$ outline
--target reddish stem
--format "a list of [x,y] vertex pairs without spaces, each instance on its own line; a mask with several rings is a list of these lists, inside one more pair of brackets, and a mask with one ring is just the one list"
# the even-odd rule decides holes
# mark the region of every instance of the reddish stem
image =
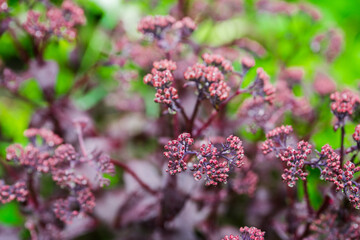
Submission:
[[214,120],[218,115],[219,112],[224,109],[228,102],[234,98],[235,97],[242,93],[246,92],[246,90],[237,90],[237,91],[223,102],[220,105],[218,110],[214,110],[208,119],[196,132],[194,136],[194,138],[198,137],[205,129],[207,129]]
[[157,191],[153,189],[143,181],[139,178],[137,174],[125,164],[119,161],[112,159],[111,158],[111,163],[112,163],[117,166],[121,168],[126,172],[132,176],[138,183],[142,188],[148,192],[153,195],[157,195],[158,193]]
[[184,119],[188,124],[189,120],[189,119],[185,112],[185,111],[182,105],[177,101],[175,101],[176,106],[180,109],[180,113],[181,113]]
[[192,133],[195,119],[198,112],[199,108],[201,104],[201,101],[199,97],[198,96],[193,112],[191,116],[191,118],[189,122],[188,131],[190,133]]
[[83,138],[82,129],[81,124],[79,123],[75,123],[76,125],[76,129],[78,137],[79,145],[80,145],[80,149],[84,157],[87,157],[87,154]]
[[306,202],[309,215],[312,215],[313,213],[313,209],[311,205],[309,195],[307,183],[307,179],[305,179],[304,181],[303,179],[304,194]]
[[30,200],[33,204],[35,209],[38,209],[39,204],[38,201],[37,197],[33,184],[33,173],[28,173],[27,177],[28,177],[27,185],[29,192],[29,198]]
[[340,157],[340,166],[344,165],[343,164],[344,152],[344,145],[345,129],[343,125],[341,128],[341,142]]

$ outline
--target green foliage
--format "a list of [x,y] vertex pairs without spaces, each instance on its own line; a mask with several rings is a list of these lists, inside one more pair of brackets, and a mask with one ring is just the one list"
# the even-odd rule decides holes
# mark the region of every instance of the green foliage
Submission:
[[19,226],[23,225],[24,221],[22,216],[19,210],[18,203],[14,202],[12,202],[2,205],[0,205],[0,223],[4,225]]

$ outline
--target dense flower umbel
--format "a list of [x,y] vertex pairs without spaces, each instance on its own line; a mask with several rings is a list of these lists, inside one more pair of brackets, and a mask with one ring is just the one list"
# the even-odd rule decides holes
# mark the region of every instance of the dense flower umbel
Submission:
[[187,17],[177,21],[173,17],[168,15],[166,16],[162,16],[156,15],[158,16],[147,16],[141,19],[138,25],[138,31],[144,34],[152,36],[154,39],[161,40],[164,38],[166,31],[170,30],[174,30],[178,35],[178,39],[189,37],[196,28],[196,24],[191,18]]
[[208,98],[211,102],[214,107],[217,107],[220,102],[228,98],[230,92],[230,88],[224,80],[224,76],[222,72],[217,67],[213,66],[207,66],[203,64],[198,63],[188,68],[184,74],[186,80],[195,82],[198,92],[200,98]]
[[189,148],[194,142],[189,133],[182,133],[182,134],[178,136],[177,140],[173,140],[168,142],[168,144],[164,146],[165,150],[168,150],[164,152],[165,157],[169,159],[168,168],[166,171],[173,175],[181,172],[187,170],[187,165],[185,161],[184,160],[185,155],[191,153]]
[[230,72],[233,71],[233,67],[231,62],[228,60],[226,60],[223,56],[216,54],[212,54],[206,53],[202,55],[202,59],[203,59],[206,65],[212,65],[218,67],[224,73]]
[[226,183],[227,181],[229,169],[227,162],[225,161],[217,160],[220,153],[216,147],[215,147],[210,143],[207,145],[203,144],[200,149],[200,153],[197,158],[200,159],[198,163],[193,165],[193,170],[195,171],[194,176],[195,180],[199,180],[203,178],[207,182],[204,184],[208,186],[211,185],[215,185],[215,186],[219,183]]
[[241,227],[239,230],[241,235],[237,236],[232,235],[226,236],[221,240],[264,240],[264,238],[265,232],[262,232],[261,230],[254,227]]
[[195,23],[192,19],[188,17],[184,17],[183,19],[176,22],[174,24],[172,27],[173,29],[181,31],[180,32],[182,37],[184,38],[190,36],[192,33],[197,27]]
[[174,80],[174,77],[171,71],[175,70],[176,66],[175,62],[167,60],[162,60],[153,63],[154,68],[152,69],[151,74],[147,74],[144,78],[144,83],[153,86],[156,90],[156,92],[154,101],[157,103],[162,103],[167,105],[169,109],[175,111],[177,110],[175,102],[178,98],[178,93],[177,89],[171,86]]
[[64,222],[71,223],[74,217],[81,216],[87,212],[91,212],[95,206],[95,197],[88,187],[84,187],[83,189],[77,190],[75,194],[65,199],[59,199],[54,202],[54,212],[57,217]]
[[220,147],[216,147],[213,143],[202,144],[199,151],[191,150],[190,147],[194,142],[189,133],[182,133],[177,140],[169,141],[167,145],[163,148],[168,151],[164,152],[165,157],[169,159],[168,168],[165,170],[172,175],[188,170],[187,164],[184,158],[187,155],[196,155],[196,162],[193,163],[190,170],[195,172],[193,175],[196,180],[204,179],[206,185],[217,185],[218,183],[227,182],[230,166],[239,167],[243,166],[244,152],[241,140],[235,136],[229,136],[226,140]]
[[0,202],[3,204],[7,203],[13,200],[18,200],[16,201],[22,202],[26,201],[28,193],[28,191],[26,187],[26,183],[23,181],[19,181],[12,185],[6,185],[1,179],[0,181]]
[[354,179],[354,174],[360,171],[360,167],[356,167],[355,164],[350,161],[346,162],[343,166],[341,166],[340,157],[332,148],[332,147],[327,144],[322,147],[319,160],[312,164],[321,169],[321,178],[326,181],[333,182],[336,186],[336,191],[343,191],[345,195],[353,205],[356,208],[360,208],[360,190],[359,185]]
[[255,60],[251,57],[245,56],[247,57],[242,58],[241,63],[242,65],[243,75],[247,73],[249,69],[255,66]]
[[283,124],[283,126],[275,128],[266,134],[267,140],[263,143],[262,148],[263,154],[267,154],[273,151],[277,151],[277,148],[286,148],[287,144],[286,143],[287,137],[293,132],[293,128],[289,125],[285,126]]
[[338,121],[337,125],[336,124],[335,129],[337,129],[337,126],[342,126],[344,125],[345,118],[352,115],[355,108],[357,104],[359,104],[360,100],[358,96],[352,92],[348,90],[344,90],[343,92],[336,92],[330,95],[330,98],[332,102],[331,105],[331,110],[336,117],[337,117]]
[[289,187],[293,187],[295,185],[295,181],[300,180],[298,179],[305,180],[308,173],[307,173],[303,171],[304,163],[307,159],[308,155],[310,155],[312,150],[311,151],[312,146],[307,142],[303,141],[300,141],[295,149],[290,146],[288,146],[286,150],[282,151],[279,155],[280,159],[284,162],[286,162],[287,169],[286,167],[284,170],[284,174],[282,174],[283,181],[287,182],[287,183]]
[[358,143],[360,142],[360,124],[356,126],[355,131],[352,136],[354,140]]
[[[62,144],[63,140],[51,131],[44,129],[29,129],[25,132],[25,136],[29,138],[30,142],[26,147],[16,144],[12,145],[7,148],[7,153],[6,158],[17,163],[26,169],[30,173],[47,173],[51,175],[54,182],[59,186],[68,190],[70,195],[66,198],[62,199],[54,199],[53,206],[55,215],[60,219],[66,222],[70,222],[74,216],[90,213],[95,205],[95,198],[91,191],[91,187],[87,178],[79,173],[76,166],[82,163],[89,162],[95,162],[96,166],[97,177],[100,187],[109,182],[102,180],[102,174],[106,172],[110,174],[114,172],[114,166],[110,163],[110,159],[104,155],[99,155],[97,159],[87,156],[83,156],[75,151],[73,146],[69,144]],[[11,198],[14,199],[13,195],[15,194],[18,201],[24,201],[27,192],[22,183],[16,183],[15,185],[4,187],[8,189],[14,189]],[[3,188],[2,195],[7,194]]]
[[168,71],[173,71],[177,69],[176,63],[170,60],[164,59],[165,60],[155,61],[153,64],[153,66],[156,70],[161,71],[170,70]]
[[143,18],[142,18],[138,25],[138,31],[144,34],[150,34],[155,38],[160,38],[164,29],[169,28],[177,21],[171,16],[147,16]]
[[257,75],[255,80],[251,86],[250,85],[249,89],[254,97],[258,96],[262,98],[266,101],[272,104],[275,97],[274,92],[275,94],[275,88],[271,85],[270,81],[270,77],[267,74],[262,68],[258,68],[257,71]]
[[26,21],[23,26],[26,31],[35,38],[39,40],[43,40],[50,37],[52,34],[60,38],[65,38],[71,40],[76,37],[76,31],[75,27],[78,25],[83,25],[86,21],[83,10],[70,1],[64,1],[61,6],[61,8],[55,8],[53,7],[48,10],[46,14],[46,18],[44,22],[40,22],[40,13],[29,11]]
[[311,223],[310,229],[314,232],[313,239],[325,239],[329,240],[348,239],[360,239],[360,217],[353,213],[350,213],[347,221],[344,221],[339,213],[335,211],[330,211],[322,214],[315,220]]

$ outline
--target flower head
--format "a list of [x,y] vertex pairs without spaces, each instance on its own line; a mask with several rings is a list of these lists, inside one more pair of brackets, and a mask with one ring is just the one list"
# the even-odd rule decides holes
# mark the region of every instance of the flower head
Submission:
[[207,65],[197,63],[193,66],[188,68],[184,74],[186,80],[195,82],[198,92],[200,98],[208,98],[211,102],[214,107],[217,108],[218,104],[228,98],[230,92],[230,88],[224,80],[224,76],[222,72],[215,66],[205,66]]
[[275,97],[275,88],[271,85],[270,81],[270,77],[267,74],[262,68],[258,68],[257,71],[257,76],[254,82],[250,87],[251,92],[254,97],[258,96],[262,98],[266,101],[272,104]]
[[231,236],[226,236],[221,240],[264,240],[264,238],[265,232],[262,232],[261,230],[254,227],[242,227],[238,230],[240,231],[240,235],[239,236],[229,235]]
[[337,117],[338,121],[337,125],[343,126],[344,124],[345,118],[352,115],[356,106],[360,103],[360,100],[358,96],[352,92],[348,90],[344,90],[343,92],[336,92],[330,95],[331,103],[331,110],[333,114]]
[[289,146],[286,150],[285,150],[280,153],[279,156],[282,161],[286,163],[286,167],[284,170],[284,174],[282,174],[283,181],[287,182],[287,183],[289,187],[293,187],[295,185],[295,181],[300,180],[298,179],[305,180],[308,173],[307,173],[303,171],[304,163],[307,159],[308,155],[310,155],[312,151],[312,147],[309,143],[304,141],[300,141],[297,145],[296,149]]
[[26,183],[23,181],[19,181],[15,183],[12,185],[7,185],[2,181],[0,181],[0,202],[3,204],[7,203],[13,200],[18,200],[16,201],[22,202],[26,201],[26,198],[28,194],[28,191],[26,187]]
[[171,86],[174,80],[174,77],[171,71],[176,69],[176,65],[174,62],[167,60],[162,60],[154,63],[154,68],[152,69],[151,74],[147,74],[144,78],[144,83],[153,86],[156,90],[155,99],[153,100],[157,103],[162,103],[168,106],[170,110],[176,111],[177,109],[175,102],[178,98],[178,93],[177,89]]
[[187,165],[184,159],[185,155],[190,151],[190,146],[193,145],[194,141],[189,133],[183,133],[178,136],[177,140],[173,140],[168,142],[168,144],[163,148],[167,151],[164,152],[164,155],[168,160],[169,158],[168,167],[165,172],[169,172],[172,175],[182,172],[187,170]]
[[218,67],[223,73],[232,72],[233,70],[233,68],[231,62],[220,55],[216,54],[212,54],[206,53],[202,55],[202,58],[207,66],[212,65]]
[[282,147],[283,148],[287,146],[286,141],[289,135],[293,132],[293,128],[289,125],[285,126],[284,125],[280,127],[278,127],[270,131],[266,134],[267,140],[263,143],[262,148],[263,154],[267,154],[273,151],[278,147]]
[[162,16],[156,15],[158,16],[147,16],[141,19],[138,25],[138,31],[144,34],[148,34],[152,35],[155,39],[160,39],[162,35],[164,30],[171,27],[175,22],[176,20],[171,16]]

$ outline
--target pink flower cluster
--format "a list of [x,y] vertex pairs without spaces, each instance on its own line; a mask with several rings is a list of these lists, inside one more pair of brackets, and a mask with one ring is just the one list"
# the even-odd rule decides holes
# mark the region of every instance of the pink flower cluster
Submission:
[[55,200],[53,208],[55,214],[57,218],[66,223],[71,223],[74,218],[78,216],[81,216],[92,211],[95,206],[95,197],[89,188],[85,187],[76,191],[74,195],[69,197],[65,199],[59,199]]
[[249,89],[254,97],[258,96],[262,98],[266,101],[272,104],[275,97],[275,88],[271,85],[269,76],[262,68],[258,68],[257,71],[257,76],[255,80]]
[[214,54],[204,53],[202,56],[202,58],[206,65],[212,65],[218,67],[224,73],[231,72],[233,71],[233,67],[231,62],[222,56],[218,54]]
[[320,162],[319,164],[325,166],[321,173],[321,178],[327,181],[333,182],[336,186],[336,191],[343,191],[345,195],[353,205],[356,208],[360,208],[360,191],[359,184],[353,180],[354,174],[360,171],[360,167],[356,167],[355,164],[348,160],[342,167],[340,161],[340,156],[328,145],[323,146],[321,152]]
[[33,11],[29,11],[26,22],[23,25],[24,29],[32,36],[39,40],[43,40],[48,38],[54,35],[60,38],[65,38],[71,40],[76,39],[77,32],[75,28],[78,25],[84,25],[86,20],[83,9],[82,9],[69,0],[67,0],[62,3],[61,8],[57,8],[53,7],[47,10],[45,22],[40,21],[41,14]]
[[267,140],[263,143],[261,149],[264,155],[274,151],[275,150],[276,152],[278,147],[283,149],[287,147],[286,141],[289,135],[293,132],[293,128],[289,125],[285,126],[284,125],[280,127],[278,127],[268,132],[266,135]]
[[173,140],[168,142],[168,144],[164,146],[165,151],[164,153],[165,157],[169,159],[168,166],[168,167],[165,172],[169,172],[172,175],[182,172],[187,170],[187,165],[184,159],[185,155],[190,153],[189,152],[189,148],[194,142],[189,133],[183,133],[178,136],[177,140]]
[[[58,218],[66,222],[71,222],[73,217],[91,212],[95,205],[95,198],[91,190],[91,187],[87,178],[78,172],[76,167],[82,163],[92,161],[96,164],[97,177],[99,181],[99,185],[102,186],[109,182],[101,179],[103,179],[103,173],[114,174],[114,167],[111,163],[109,157],[101,155],[97,158],[92,158],[84,156],[80,157],[81,154],[77,153],[72,145],[63,143],[63,139],[47,129],[29,129],[25,131],[24,135],[29,138],[30,142],[27,146],[23,147],[19,144],[15,144],[8,147],[6,156],[8,161],[14,161],[26,169],[29,173],[47,173],[51,175],[53,180],[59,187],[67,189],[70,195],[66,198],[56,199],[53,204],[53,211]],[[22,201],[27,192],[22,184],[18,183],[10,187],[4,188],[19,190],[16,192],[17,200]],[[3,188],[1,194],[6,194],[6,189]]]
[[183,18],[182,20],[176,21],[173,17],[168,15],[166,16],[162,16],[156,15],[158,16],[147,16],[141,19],[138,25],[138,31],[144,34],[152,35],[156,39],[161,39],[164,34],[164,30],[171,29],[179,31],[182,37],[187,37],[196,29],[196,25],[192,19],[188,17]]
[[167,28],[170,28],[176,21],[174,17],[166,15],[168,16],[147,16],[141,19],[138,25],[138,31],[144,34],[153,34],[155,38],[156,37],[159,37],[163,30]]
[[242,227],[238,230],[240,231],[240,235],[238,236],[230,235],[225,236],[222,240],[264,240],[264,238],[265,232],[262,232],[261,230],[254,227]]
[[289,187],[293,187],[295,185],[295,181],[300,180],[298,179],[305,180],[308,173],[307,173],[303,171],[304,163],[307,159],[308,155],[310,155],[312,151],[312,147],[309,143],[304,141],[300,141],[295,149],[290,146],[288,146],[286,150],[282,151],[279,155],[280,159],[284,162],[286,163],[286,168],[284,169],[284,173],[282,175],[283,180],[287,183]]
[[200,149],[200,153],[198,157],[199,161],[198,163],[193,165],[193,170],[195,171],[194,176],[195,180],[199,180],[204,178],[206,182],[205,185],[208,186],[212,185],[216,186],[219,183],[226,183],[229,175],[228,176],[229,169],[227,161],[218,161],[218,157],[220,153],[219,150],[210,143],[206,145],[204,143]]
[[227,99],[230,92],[230,88],[224,80],[225,77],[218,67],[214,66],[207,66],[203,64],[198,63],[188,68],[184,74],[186,80],[195,82],[198,92],[200,98],[208,98],[211,102],[214,107],[217,107],[219,103]]
[[344,123],[345,118],[352,115],[355,107],[356,107],[356,105],[360,103],[360,100],[358,96],[352,92],[348,90],[344,90],[343,92],[336,92],[330,95],[331,103],[331,110],[333,113],[337,118],[340,125],[341,127]]
[[355,131],[352,136],[353,138],[356,142],[360,142],[360,124],[356,126]]
[[12,185],[7,185],[2,181],[0,181],[0,202],[3,204],[7,203],[13,200],[17,200],[18,202],[22,202],[26,201],[28,193],[28,191],[26,185],[24,181],[19,181],[15,183]]
[[229,136],[226,141],[221,147],[217,147],[212,143],[202,144],[199,151],[190,150],[190,147],[194,142],[189,133],[183,133],[175,140],[169,141],[167,145],[163,148],[168,151],[164,152],[165,157],[169,159],[168,168],[166,171],[173,175],[179,173],[188,169],[186,160],[183,158],[187,155],[195,155],[197,162],[193,163],[190,170],[195,172],[193,175],[196,180],[204,179],[207,186],[212,185],[218,185],[218,183],[227,182],[228,174],[231,165],[239,168],[239,167],[243,166],[244,152],[241,140],[235,136]]
[[153,63],[154,68],[152,69],[151,74],[147,74],[143,79],[144,83],[153,86],[156,90],[155,99],[153,100],[157,103],[161,103],[165,104],[172,110],[176,111],[176,107],[175,102],[178,98],[178,93],[177,89],[171,86],[174,80],[174,77],[171,71],[176,70],[176,63],[170,60],[161,60]]
[[311,231],[315,232],[314,239],[328,239],[332,240],[341,239],[360,239],[360,219],[358,215],[352,212],[347,216],[347,221],[345,222],[339,215],[337,211],[332,210],[320,215],[316,220],[314,220],[310,226]]

